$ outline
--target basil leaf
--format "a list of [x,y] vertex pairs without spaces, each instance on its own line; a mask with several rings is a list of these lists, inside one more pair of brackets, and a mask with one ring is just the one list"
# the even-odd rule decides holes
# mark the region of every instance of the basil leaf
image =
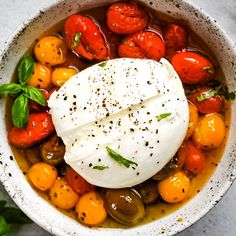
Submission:
[[197,97],[197,101],[200,102],[201,102],[217,95],[219,91],[222,87],[222,85],[219,86],[215,88],[213,88],[206,92],[201,94],[201,95]]
[[77,32],[74,37],[74,40],[71,46],[72,49],[76,48],[78,45],[80,41],[82,34],[81,32]]
[[110,167],[102,165],[100,166],[94,166],[93,169],[99,170],[103,170],[108,168]]
[[1,215],[1,216],[5,218],[5,221],[9,224],[23,224],[32,223],[32,219],[31,221],[20,209],[11,207],[6,207],[2,210]]
[[47,102],[46,104],[46,99],[42,92],[36,88],[29,86],[23,88],[23,92],[24,96],[34,101],[43,106],[46,106]]
[[134,165],[138,166],[138,164],[137,163],[127,159],[122,156],[107,146],[106,149],[110,157],[120,164],[126,166],[124,167],[128,168],[131,166],[129,165]]
[[0,94],[8,94],[13,96],[16,95],[22,91],[22,86],[18,84],[14,83],[10,83],[8,84],[4,84],[0,86]]
[[3,217],[4,216],[0,216],[0,235],[3,236],[10,236],[10,225],[8,224],[7,223]]
[[100,63],[99,62],[98,66],[102,67],[102,68],[106,66],[107,62],[108,61],[104,61]]
[[17,128],[22,128],[26,127],[26,126],[28,122],[29,115],[28,98],[22,94],[16,98],[13,104],[12,109],[12,119],[14,126],[19,127]]
[[157,118],[158,122],[163,119],[171,115],[171,113],[163,113],[155,117]]
[[0,213],[2,209],[3,209],[7,202],[3,200],[1,201],[0,202]]
[[25,85],[30,79],[34,71],[34,62],[32,57],[28,56],[24,56],[21,60],[18,66],[18,70],[17,68],[19,82],[21,85]]
[[227,100],[234,100],[236,97],[236,91],[229,92],[227,87],[225,86],[223,87],[219,90],[218,95],[220,95],[225,96],[223,97]]

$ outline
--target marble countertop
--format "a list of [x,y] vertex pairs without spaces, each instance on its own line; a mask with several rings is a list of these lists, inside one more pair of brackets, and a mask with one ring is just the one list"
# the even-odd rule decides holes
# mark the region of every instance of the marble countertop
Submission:
[[[235,214],[236,210],[236,181],[223,198],[209,213],[191,227],[178,234],[178,236],[206,236],[232,236],[236,235],[236,218]],[[42,0],[38,1],[26,0],[22,1],[16,0],[0,0],[0,51],[4,44],[4,43],[10,35],[17,27],[20,23],[29,17],[35,9],[39,9],[47,5],[47,4],[53,0]],[[223,26],[228,35],[236,42],[236,0],[230,0],[221,1],[211,0],[188,0],[202,8],[214,18],[216,19],[219,25]],[[48,236],[49,234],[41,228],[35,224],[34,224],[13,228],[12,235],[23,236]],[[0,199],[7,199],[10,205],[14,205],[10,198],[0,183]]]

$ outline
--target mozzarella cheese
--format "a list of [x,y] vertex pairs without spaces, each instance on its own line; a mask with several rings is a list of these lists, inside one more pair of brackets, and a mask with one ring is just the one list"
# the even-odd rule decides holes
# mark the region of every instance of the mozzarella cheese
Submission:
[[[184,139],[188,125],[189,114],[187,100],[180,79],[169,62],[163,58],[158,62],[152,60],[120,58],[97,64],[86,69],[74,76],[50,97],[49,104],[51,114],[57,133],[62,139],[66,146],[65,161],[86,180],[94,185],[109,188],[121,188],[134,186],[146,180],[162,169],[165,165],[174,155]],[[107,150],[108,147],[124,158],[134,163],[125,166],[118,160],[113,159]]]

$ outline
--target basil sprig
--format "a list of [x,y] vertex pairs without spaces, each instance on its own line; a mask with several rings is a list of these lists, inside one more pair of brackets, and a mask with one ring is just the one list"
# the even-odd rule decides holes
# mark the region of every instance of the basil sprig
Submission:
[[6,207],[6,201],[0,201],[0,235],[5,236],[10,236],[10,228],[11,230],[10,224],[25,224],[32,223],[32,222],[20,209],[12,207]]
[[110,157],[114,160],[120,164],[126,166],[124,167],[128,168],[132,165],[138,166],[138,164],[137,163],[127,159],[122,156],[107,146],[106,149]]
[[29,100],[31,100],[43,106],[46,106],[46,101],[45,97],[41,91],[36,88],[28,86],[26,86],[26,84],[30,79],[34,71],[34,62],[32,57],[28,56],[24,56],[21,60],[18,66],[17,71],[18,81],[19,79],[19,84],[14,83],[4,84],[0,86],[0,95],[8,95],[16,97],[12,107],[12,121],[14,126],[20,128],[25,128],[28,122],[29,116],[29,108],[28,104]]

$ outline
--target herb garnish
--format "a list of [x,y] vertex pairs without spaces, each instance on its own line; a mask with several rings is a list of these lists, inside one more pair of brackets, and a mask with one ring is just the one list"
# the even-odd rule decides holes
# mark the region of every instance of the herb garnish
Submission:
[[105,67],[107,63],[107,61],[102,61],[104,62],[99,63],[98,66],[103,67]]
[[110,167],[102,165],[100,166],[94,166],[93,169],[99,170],[103,170],[108,168]]
[[163,119],[171,115],[173,113],[163,113],[155,117],[157,118],[158,122]]
[[0,201],[0,235],[5,236],[10,236],[10,224],[25,224],[32,223],[32,222],[20,209],[11,207],[6,207],[6,201]]
[[5,84],[0,86],[0,95],[5,94],[3,95],[7,94],[16,98],[13,104],[12,109],[12,121],[14,126],[19,128],[23,128],[27,125],[29,116],[29,110],[28,103],[29,99],[34,101],[43,106],[46,106],[46,101],[45,97],[41,91],[36,88],[28,86],[26,86],[26,84],[30,79],[33,73],[34,69],[34,62],[32,57],[28,56],[24,56],[20,61],[20,62],[17,69],[17,73],[18,79],[20,84],[13,83]]
[[138,164],[137,163],[127,159],[122,156],[107,146],[106,149],[110,157],[120,164],[126,166],[124,167],[129,168],[131,164],[132,165],[138,166]]
[[201,102],[217,95],[219,91],[222,87],[222,85],[219,86],[214,88],[213,88],[208,91],[203,93],[199,96],[197,97],[197,101],[200,102]]
[[78,45],[80,41],[82,34],[81,32],[77,32],[74,37],[74,40],[71,46],[72,49],[76,48]]

